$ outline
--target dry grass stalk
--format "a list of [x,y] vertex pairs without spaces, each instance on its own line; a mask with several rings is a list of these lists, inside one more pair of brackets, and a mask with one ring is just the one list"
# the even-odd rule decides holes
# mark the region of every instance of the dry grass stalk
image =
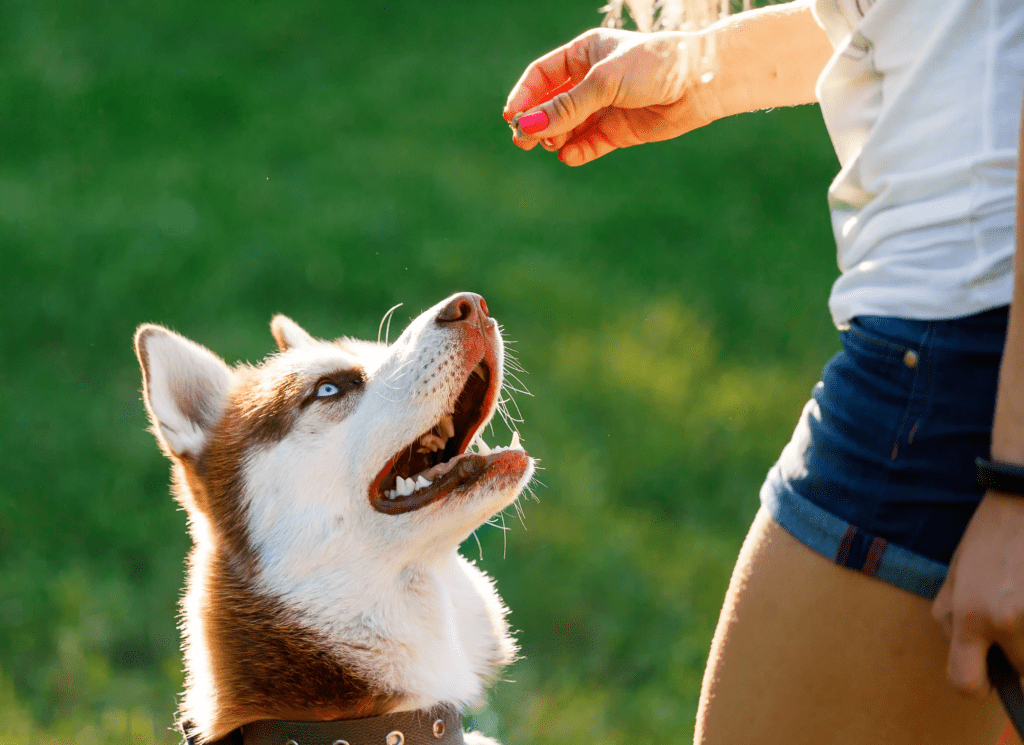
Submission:
[[[625,28],[627,14],[638,31],[647,33],[661,31],[699,31],[734,13],[773,3],[778,0],[608,0],[608,4],[598,10],[604,14],[601,26],[612,28]],[[699,73],[696,77],[706,81],[716,73],[714,36],[701,37],[700,43],[688,44],[691,68]]]
[[627,11],[638,31],[645,32],[668,30],[698,31],[729,15],[733,12],[749,10],[754,6],[768,4],[764,2],[755,3],[750,0],[609,0],[607,5],[598,10],[605,14],[602,26],[614,28],[624,28],[625,22],[623,10]]

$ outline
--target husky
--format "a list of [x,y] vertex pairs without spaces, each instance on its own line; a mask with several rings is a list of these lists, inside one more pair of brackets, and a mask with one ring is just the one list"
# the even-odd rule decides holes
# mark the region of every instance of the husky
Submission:
[[480,295],[460,292],[417,316],[394,343],[316,339],[284,315],[274,317],[270,327],[279,350],[257,365],[229,366],[211,351],[163,327],[146,323],[135,332],[135,348],[142,370],[144,400],[158,444],[172,463],[174,494],[187,513],[192,542],[181,616],[186,680],[178,718],[190,743],[334,743],[395,745],[495,742],[477,733],[463,735],[459,713],[482,702],[485,688],[516,655],[503,604],[488,576],[458,553],[458,546],[477,528],[515,501],[533,476],[535,464],[514,433],[510,446],[489,449],[480,435],[499,407],[506,355],[498,326]]

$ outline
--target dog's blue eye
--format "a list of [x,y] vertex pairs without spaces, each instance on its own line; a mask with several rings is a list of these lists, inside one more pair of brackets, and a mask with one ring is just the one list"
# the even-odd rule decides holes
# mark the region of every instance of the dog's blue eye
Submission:
[[341,390],[336,385],[329,383],[323,383],[318,388],[316,394],[317,397],[330,397],[338,394]]

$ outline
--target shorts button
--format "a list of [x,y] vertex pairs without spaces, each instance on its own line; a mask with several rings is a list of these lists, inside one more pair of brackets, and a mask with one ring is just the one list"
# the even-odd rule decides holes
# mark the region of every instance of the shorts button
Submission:
[[911,350],[907,350],[903,358],[904,364],[909,368],[916,368],[919,362],[919,355],[915,351]]

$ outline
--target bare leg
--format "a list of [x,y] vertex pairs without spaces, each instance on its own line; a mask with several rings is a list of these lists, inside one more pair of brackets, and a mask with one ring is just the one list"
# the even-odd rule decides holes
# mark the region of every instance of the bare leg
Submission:
[[881,743],[889,745],[995,745],[1007,720],[994,693],[980,702],[959,696],[944,680],[948,643],[941,629],[931,617],[929,601],[856,572],[836,566],[792,537],[762,509],[757,515],[738,558],[715,635],[703,685],[695,735],[697,745],[859,745]]

